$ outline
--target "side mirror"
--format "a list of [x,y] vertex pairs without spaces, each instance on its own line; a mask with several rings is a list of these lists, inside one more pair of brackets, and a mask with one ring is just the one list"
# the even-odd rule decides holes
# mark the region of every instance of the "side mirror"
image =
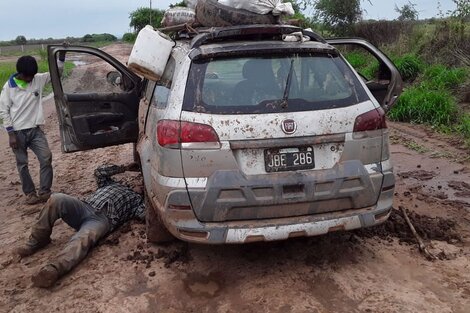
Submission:
[[126,76],[117,71],[111,71],[107,74],[106,78],[109,83],[110,83],[114,86],[118,86],[121,90],[125,91],[129,91],[133,89],[134,85],[130,79]]
[[109,71],[106,77],[107,81],[113,85],[113,86],[117,86],[121,87],[122,77],[122,75],[117,71],[111,71],[110,73]]

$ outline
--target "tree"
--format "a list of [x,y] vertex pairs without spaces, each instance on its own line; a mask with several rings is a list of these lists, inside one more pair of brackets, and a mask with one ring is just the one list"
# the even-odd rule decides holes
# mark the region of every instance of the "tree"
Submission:
[[134,33],[125,33],[122,38],[123,41],[126,42],[130,42],[130,43],[134,42],[136,38],[136,34]]
[[170,4],[169,6],[170,8],[179,7],[187,7],[187,5],[185,1],[181,1],[175,4]]
[[362,11],[360,5],[360,0],[351,0],[347,1],[341,0],[317,0],[313,1],[306,1],[309,3],[313,3],[313,7],[315,11],[314,16],[318,19],[322,21],[324,25],[337,35],[348,35],[351,33],[353,24],[359,21],[362,16]]
[[413,3],[409,1],[406,5],[405,3],[400,9],[395,3],[395,10],[398,14],[399,12],[399,17],[397,19],[400,21],[410,21],[417,20],[418,18],[418,12],[416,9],[416,4]]
[[465,35],[466,21],[470,19],[470,0],[452,0],[456,5],[456,9],[453,11],[449,11],[449,12],[451,16],[452,17],[457,20],[458,26],[457,26],[460,37],[461,40],[465,40]]
[[90,34],[86,34],[82,39],[83,42],[92,42],[93,40],[93,36]]
[[134,28],[134,32],[138,32],[147,25],[151,23],[152,26],[157,28],[161,26],[161,22],[163,18],[164,12],[163,10],[154,9],[146,8],[140,8],[130,13],[130,18],[131,20],[129,25]]
[[27,43],[27,40],[25,36],[21,35],[20,35],[16,37],[15,42],[15,43],[19,45],[23,45]]
[[451,16],[459,18],[462,22],[466,19],[470,18],[470,0],[452,0],[455,4],[456,5],[456,9],[454,11],[450,11]]

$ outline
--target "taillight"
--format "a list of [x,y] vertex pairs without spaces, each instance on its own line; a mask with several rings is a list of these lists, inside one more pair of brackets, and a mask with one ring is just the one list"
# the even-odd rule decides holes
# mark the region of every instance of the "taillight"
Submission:
[[358,116],[355,121],[354,128],[353,132],[359,132],[377,130],[387,128],[385,114],[382,108],[378,108],[365,113]]
[[168,148],[206,149],[216,149],[220,148],[220,144],[218,136],[214,129],[209,125],[187,122],[182,122],[174,120],[160,120],[157,124],[157,139],[160,146]]

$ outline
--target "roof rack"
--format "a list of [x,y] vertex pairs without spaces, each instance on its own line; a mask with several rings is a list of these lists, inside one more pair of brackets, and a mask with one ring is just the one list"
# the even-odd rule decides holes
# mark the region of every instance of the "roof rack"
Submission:
[[291,25],[261,24],[253,25],[243,25],[223,27],[202,28],[195,24],[182,24],[159,29],[161,32],[176,32],[176,39],[192,39],[191,44],[191,48],[197,48],[206,43],[226,39],[236,39],[240,37],[255,36],[272,36],[288,34],[295,32],[302,32],[304,36],[308,36],[313,41],[325,43],[327,42],[319,35],[313,31],[305,30],[299,27]]

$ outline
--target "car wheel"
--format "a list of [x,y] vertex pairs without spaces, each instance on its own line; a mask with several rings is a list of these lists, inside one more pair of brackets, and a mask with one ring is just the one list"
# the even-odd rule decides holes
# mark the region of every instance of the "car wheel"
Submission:
[[160,215],[153,207],[146,194],[145,197],[146,219],[146,225],[147,241],[155,243],[164,243],[172,241],[176,239],[167,229],[163,223],[161,219]]
[[237,25],[266,24],[277,24],[278,18],[270,14],[265,14],[263,15],[241,9],[237,9],[221,4],[216,0],[199,0],[196,9],[196,17],[200,24],[207,27],[221,27]]

